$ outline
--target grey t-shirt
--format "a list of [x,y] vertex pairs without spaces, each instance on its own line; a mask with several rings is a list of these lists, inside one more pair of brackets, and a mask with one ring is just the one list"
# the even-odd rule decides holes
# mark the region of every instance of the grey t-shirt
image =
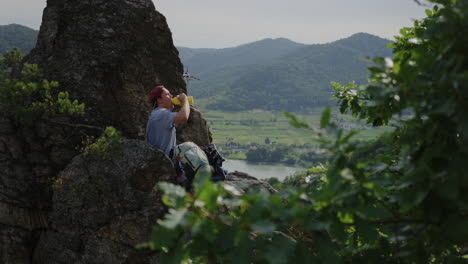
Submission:
[[176,144],[176,132],[175,127],[173,122],[178,112],[171,112],[170,110],[163,108],[155,108],[151,113],[149,119],[147,123],[146,132],[146,138],[148,142],[156,148],[162,150],[165,154],[169,156],[170,151]]

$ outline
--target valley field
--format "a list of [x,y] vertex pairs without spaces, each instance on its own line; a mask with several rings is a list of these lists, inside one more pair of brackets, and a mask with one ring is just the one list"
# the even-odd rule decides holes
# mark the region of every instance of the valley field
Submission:
[[[275,111],[255,110],[236,112],[228,112],[203,109],[202,111],[203,115],[208,122],[212,132],[214,143],[224,147],[228,145],[235,147],[237,145],[259,145],[269,141],[272,144],[301,145],[308,144],[312,146],[317,146],[318,144],[313,131],[304,129],[298,129],[291,126],[288,120],[282,112]],[[383,132],[391,130],[392,127],[374,128],[347,115],[338,114],[338,111],[334,111],[333,118],[340,126],[346,129],[352,129],[361,131],[355,137],[356,140],[366,140],[375,138]],[[304,121],[312,127],[319,127],[322,108],[315,108],[301,114],[296,114],[299,120]]]

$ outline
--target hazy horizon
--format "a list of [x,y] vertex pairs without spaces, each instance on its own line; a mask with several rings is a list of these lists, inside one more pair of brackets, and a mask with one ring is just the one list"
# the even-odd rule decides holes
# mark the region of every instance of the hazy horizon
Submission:
[[[209,48],[205,47],[193,48],[194,47],[175,45],[175,46],[180,48],[199,49],[224,49],[235,48],[241,46],[246,45],[257,42],[267,40],[272,40],[285,39],[292,42],[305,45],[324,44],[325,44],[348,38],[356,34],[362,33],[371,35],[382,38],[380,36],[375,35],[365,32],[357,32],[348,36],[344,36],[338,39],[327,42],[321,43],[305,43],[297,42],[293,40],[284,37],[270,38],[266,38],[260,39],[245,43],[240,44],[235,46],[231,46],[216,48]],[[16,24],[22,26],[26,26],[19,24],[15,23],[12,23],[7,25]],[[382,39],[385,39],[390,41],[394,41],[393,40],[385,38]],[[0,25],[1,26],[7,26],[5,25]],[[33,30],[37,30],[39,29],[35,29]]]
[[[169,0],[153,0],[156,9],[165,16],[173,36],[174,45],[179,47],[200,48],[228,48],[269,38],[285,38],[298,43],[307,44],[322,44],[348,37],[359,32],[363,32],[391,40],[398,34],[400,28],[412,25],[412,20],[421,18],[425,16],[424,10],[428,6],[418,6],[414,0],[360,0],[359,3],[341,0],[320,1],[316,0],[295,0],[291,2],[259,0],[253,1],[242,0],[225,2],[213,0],[205,0],[197,2],[188,0],[173,1]],[[40,26],[43,10],[46,5],[46,0],[17,0],[9,2],[2,3],[0,7],[0,26],[13,23],[23,25],[38,30]]]

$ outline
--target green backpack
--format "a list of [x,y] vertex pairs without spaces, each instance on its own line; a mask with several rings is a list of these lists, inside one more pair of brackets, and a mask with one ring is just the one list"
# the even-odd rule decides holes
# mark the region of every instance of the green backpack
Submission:
[[212,169],[209,163],[208,158],[203,150],[194,143],[192,142],[185,142],[175,146],[174,150],[174,154],[177,161],[176,165],[181,173],[178,177],[180,183],[184,183],[186,186],[190,185],[196,175],[201,173],[208,174],[210,179],[212,176]]

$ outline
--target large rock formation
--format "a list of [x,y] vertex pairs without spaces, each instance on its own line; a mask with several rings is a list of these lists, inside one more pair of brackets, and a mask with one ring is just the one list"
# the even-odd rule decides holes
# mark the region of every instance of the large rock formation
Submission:
[[178,57],[178,50],[173,46],[172,36],[164,16],[157,12],[151,0],[93,0],[89,1],[73,0],[48,0],[44,12],[37,45],[27,58],[28,63],[37,63],[47,78],[58,81],[64,89],[69,91],[72,97],[86,103],[87,123],[97,125],[112,125],[121,129],[127,137],[135,138],[143,135],[149,107],[147,100],[149,92],[155,85],[163,84],[174,94],[186,91],[186,85],[182,78],[183,67]]
[[[107,263],[111,264],[126,263],[157,263],[157,253],[146,250],[137,250],[133,246],[150,240],[151,231],[157,220],[163,216],[166,210],[161,201],[161,194],[153,188],[158,181],[174,182],[175,172],[171,161],[163,152],[153,149],[148,143],[138,140],[124,140],[121,153],[105,159],[95,157],[87,153],[77,156],[60,174],[54,185],[53,207],[49,217],[49,227],[41,235],[33,257],[34,263]],[[271,186],[249,175],[239,172],[235,172],[228,175],[227,181],[223,183],[233,186],[241,192],[261,188],[272,193],[276,191]]]
[[175,177],[175,171],[171,161],[163,152],[154,149],[146,142],[139,140],[124,140],[121,152],[109,158],[100,158],[87,153],[75,157],[69,165],[59,175],[54,185],[53,208],[50,213],[48,230],[42,233],[37,247],[34,254],[34,263],[148,263],[156,257],[150,252],[134,249],[135,245],[149,241],[152,228],[158,218],[164,214],[165,209],[161,201],[161,195],[153,188],[157,182],[164,181],[171,182]]
[[246,192],[254,190],[259,191],[265,191],[269,193],[275,193],[278,191],[271,186],[271,185],[266,182],[259,180],[255,177],[243,172],[240,172],[236,170],[236,171],[228,173],[226,179],[225,184],[229,185],[234,187],[241,192]]
[[[151,0],[48,0],[36,48],[26,57],[26,62],[38,64],[46,79],[59,81],[60,89],[69,91],[72,98],[86,103],[86,115],[82,118],[72,118],[65,116],[50,116],[46,119],[36,120],[31,126],[18,123],[8,112],[0,111],[0,263],[148,263],[156,257],[150,252],[136,251],[132,245],[148,240],[149,229],[164,212],[159,196],[152,188],[156,181],[171,179],[173,169],[169,160],[160,152],[152,150],[144,141],[125,141],[122,155],[109,160],[93,159],[86,155],[81,155],[77,149],[81,145],[82,135],[99,135],[105,126],[113,126],[122,131],[126,138],[143,138],[147,118],[151,108],[147,101],[148,95],[153,86],[163,84],[174,94],[187,91],[182,77],[183,69],[172,41],[171,33],[164,17],[156,11]],[[193,108],[188,124],[177,127],[178,142],[190,140],[204,146],[211,142],[210,133],[200,112]]]
[[203,117],[200,111],[194,108],[191,108],[189,119],[186,123],[176,125],[177,133],[177,144],[188,141],[192,141],[203,148],[210,144],[212,141],[212,136],[208,126],[207,121]]
[[49,179],[54,179],[60,168],[66,165],[76,151],[70,147],[77,143],[72,139],[68,139],[68,128],[48,126],[42,121],[36,122],[34,126],[23,126],[17,123],[5,113],[1,111],[0,116],[0,263],[30,263],[32,251],[36,245],[39,233],[47,228],[47,216],[48,210],[51,206],[51,191]]
[[53,190],[49,187],[61,170],[79,153],[76,148],[80,146],[84,134],[98,136],[102,131],[91,127],[103,127],[112,125],[123,131],[125,136],[131,138],[142,138],[147,117],[151,108],[147,101],[149,92],[155,84],[165,84],[173,93],[186,92],[185,84],[182,78],[183,68],[172,40],[171,33],[164,17],[156,11],[151,0],[93,0],[89,1],[67,0],[48,0],[36,48],[26,57],[26,62],[38,64],[46,79],[59,81],[61,90],[70,91],[71,97],[86,104],[86,116],[80,119],[58,116],[44,120],[36,120],[32,126],[26,126],[17,122],[6,111],[0,111],[0,263],[30,263],[32,253],[42,232],[48,228],[48,215],[51,208]]

